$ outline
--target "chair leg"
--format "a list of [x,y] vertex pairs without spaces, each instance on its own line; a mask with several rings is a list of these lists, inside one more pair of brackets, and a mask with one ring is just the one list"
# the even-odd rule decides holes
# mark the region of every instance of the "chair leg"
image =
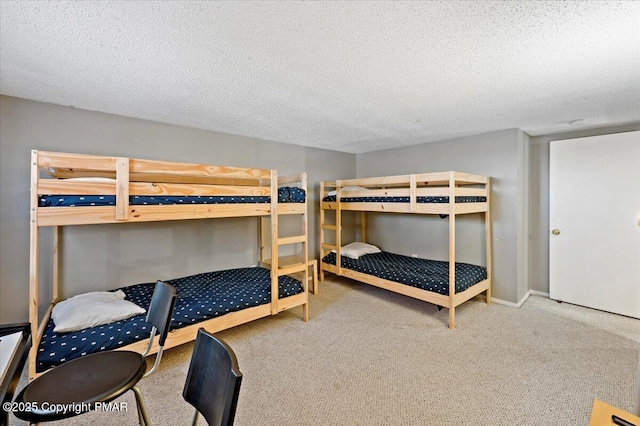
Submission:
[[[145,426],[145,424],[142,412],[140,406],[140,405],[138,402],[137,395],[136,397],[136,409],[138,417],[139,425],[141,426]],[[135,391],[134,394],[135,396]]]
[[198,421],[198,417],[199,413],[197,409],[195,410],[193,415],[191,424],[192,426],[196,426]]
[[132,389],[134,393],[136,401],[139,419],[140,426],[150,426],[151,424],[149,420],[148,415],[144,401],[142,395],[137,386],[133,386]]

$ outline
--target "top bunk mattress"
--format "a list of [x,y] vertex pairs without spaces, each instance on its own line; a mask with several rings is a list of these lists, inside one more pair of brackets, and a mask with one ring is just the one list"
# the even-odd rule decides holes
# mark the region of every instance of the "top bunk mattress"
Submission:
[[[362,256],[358,259],[352,259],[341,255],[341,267],[351,270],[380,278],[448,296],[449,292],[449,262],[410,257],[387,252],[381,252]],[[486,279],[487,275],[486,268],[472,264],[456,262],[455,267],[455,293],[461,293],[473,285]],[[336,253],[330,253],[323,258],[322,262],[332,265],[336,265]]]
[[[346,197],[342,196],[340,201],[345,203],[354,202],[389,203],[410,203],[410,197],[399,196],[397,197]],[[449,196],[416,196],[416,202],[421,204],[430,203],[449,203]],[[486,197],[482,196],[455,196],[455,203],[463,203],[486,202]],[[323,197],[323,202],[336,202],[336,196],[334,195]]]
[[[270,270],[260,267],[250,267],[203,273],[166,281],[174,286],[177,292],[177,301],[171,324],[171,330],[180,328],[240,310],[270,303],[271,299],[271,285]],[[125,320],[73,332],[57,333],[53,331],[54,322],[50,319],[44,331],[38,350],[36,369],[41,372],[67,361],[92,353],[116,349],[149,337],[152,327],[145,321],[146,313]],[[120,288],[125,294],[126,299],[145,309],[149,307],[155,283],[145,283]],[[289,297],[304,291],[300,282],[288,276],[281,276],[279,280],[279,298]]]
[[[266,204],[271,202],[271,196],[155,196],[129,196],[129,205],[166,205],[189,204]],[[39,195],[39,207],[70,207],[93,206],[115,206],[116,202],[116,195]],[[278,203],[304,203],[307,195],[303,189],[295,187],[282,187],[278,189]]]

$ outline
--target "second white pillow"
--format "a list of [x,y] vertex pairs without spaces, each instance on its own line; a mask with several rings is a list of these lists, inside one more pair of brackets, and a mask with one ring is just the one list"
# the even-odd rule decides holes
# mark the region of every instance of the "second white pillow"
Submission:
[[[359,259],[359,257],[368,254],[378,253],[382,251],[377,247],[377,246],[362,242],[353,242],[342,247],[341,248],[341,256],[343,256],[354,259]],[[335,249],[331,251],[335,253]]]

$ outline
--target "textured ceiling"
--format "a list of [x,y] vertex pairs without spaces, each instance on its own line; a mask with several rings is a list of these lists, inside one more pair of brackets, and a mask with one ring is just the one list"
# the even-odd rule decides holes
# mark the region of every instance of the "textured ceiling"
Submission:
[[[535,135],[640,121],[640,1],[605,2],[515,2],[110,2],[106,1],[46,2],[0,1],[0,90],[2,94],[163,122],[309,146],[358,153],[516,127]],[[585,124],[571,125],[569,121],[585,119]]]

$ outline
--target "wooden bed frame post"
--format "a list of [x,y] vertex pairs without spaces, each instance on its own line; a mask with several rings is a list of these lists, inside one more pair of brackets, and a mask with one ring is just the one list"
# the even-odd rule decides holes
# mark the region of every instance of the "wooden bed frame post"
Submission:
[[417,185],[416,174],[411,174],[410,176],[410,180],[409,184],[410,184],[409,190],[410,200],[410,211],[414,214],[417,210]]
[[319,211],[320,233],[320,240],[319,242],[320,246],[319,257],[320,257],[319,262],[320,269],[319,274],[319,278],[320,282],[324,281],[324,270],[322,266],[322,258],[324,257],[323,246],[325,242],[324,228],[323,227],[325,223],[325,212],[322,206],[325,190],[324,181],[320,181],[320,207]]
[[366,235],[366,213],[367,212],[363,211],[361,213],[361,241],[365,243],[367,242]]
[[279,266],[278,233],[278,178],[276,170],[271,170],[271,210],[270,214],[271,220],[271,314],[274,315],[278,313],[278,308],[279,288],[278,284],[279,280],[278,271]]
[[59,246],[60,226],[53,226],[53,236],[52,259],[52,282],[53,286],[52,293],[53,298],[52,303],[58,303],[60,294],[59,287]]
[[337,275],[340,276],[342,275],[341,260],[341,234],[342,230],[341,217],[341,189],[342,183],[339,179],[336,182],[336,240],[336,265]]
[[[302,222],[304,241],[302,244],[302,257],[305,267],[303,275],[303,283],[307,296],[307,300],[303,307],[303,320],[308,323],[309,319],[309,304],[308,300],[309,284],[309,277],[308,236],[308,189],[307,174],[302,172],[301,177],[301,186],[307,195],[305,198],[305,208],[302,217]],[[314,280],[314,286],[316,285]],[[314,287],[314,293],[316,290]]]
[[455,329],[455,308],[454,304],[455,288],[455,172],[451,171],[449,174],[449,329]]
[[[39,279],[39,230],[37,220],[37,213],[38,199],[37,188],[39,168],[38,167],[38,150],[32,150],[31,157],[31,173],[30,177],[31,181],[30,192],[30,250],[29,273],[29,319],[31,327],[32,338],[34,342],[39,342],[38,329],[39,321],[38,323]],[[38,345],[34,343],[30,349],[29,360],[29,378],[35,377],[36,371],[36,358],[38,350]]]
[[116,220],[121,221],[125,221],[128,219],[129,207],[129,158],[123,157],[116,157]]
[[487,182],[485,186],[486,192],[486,201],[487,209],[485,213],[485,223],[486,245],[486,263],[487,279],[489,282],[489,286],[486,292],[486,304],[491,304],[492,267],[492,235],[490,211],[491,205],[490,201],[491,193],[491,184],[490,177],[487,177]]
[[266,222],[265,224],[266,218],[262,216],[258,217],[259,237],[259,261],[261,266],[264,266],[263,263],[266,258],[264,250],[265,246],[265,242],[266,238],[265,239]]

